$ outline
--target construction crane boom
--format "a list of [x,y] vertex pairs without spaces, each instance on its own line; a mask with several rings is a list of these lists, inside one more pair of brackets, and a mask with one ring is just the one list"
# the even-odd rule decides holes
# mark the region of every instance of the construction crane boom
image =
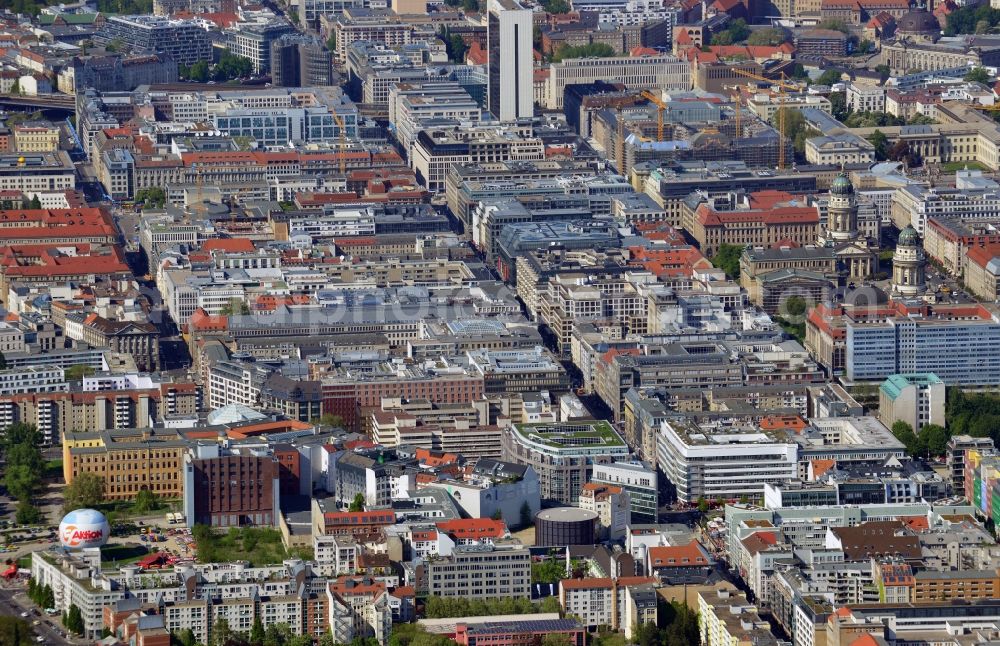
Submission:
[[[761,75],[732,67],[731,71],[739,76],[769,83],[778,87],[779,97],[778,120],[778,169],[784,169],[786,164],[786,148],[785,144],[786,132],[786,125],[785,94],[786,90],[799,91],[800,87],[797,85],[786,81],[784,73],[781,73],[780,79],[770,79]],[[736,110],[739,111],[739,105]]]
[[339,131],[340,166],[340,174],[346,176],[346,127],[343,118],[337,113],[335,109],[331,108],[332,114]]
[[772,79],[761,75],[736,68],[730,68],[732,72],[740,76],[772,84],[784,89],[792,91],[798,91],[802,88],[798,85],[787,81],[783,72],[780,79]]
[[616,156],[618,171],[620,174],[624,175],[624,152],[625,148],[624,143],[624,135],[625,131],[621,108],[617,108],[616,121],[617,130],[616,145]]
[[643,91],[641,94],[642,97],[653,103],[657,106],[657,141],[664,141],[665,130],[664,123],[664,114],[667,107],[660,97],[649,91]]

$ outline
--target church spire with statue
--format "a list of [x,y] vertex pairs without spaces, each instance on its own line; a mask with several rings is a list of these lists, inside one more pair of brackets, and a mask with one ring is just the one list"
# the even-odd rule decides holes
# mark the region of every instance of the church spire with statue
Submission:
[[871,276],[877,269],[877,253],[861,233],[858,226],[858,205],[854,187],[846,173],[842,171],[832,182],[827,209],[827,220],[823,232],[818,241],[820,245],[833,248],[838,261],[845,269],[850,279],[862,279]]

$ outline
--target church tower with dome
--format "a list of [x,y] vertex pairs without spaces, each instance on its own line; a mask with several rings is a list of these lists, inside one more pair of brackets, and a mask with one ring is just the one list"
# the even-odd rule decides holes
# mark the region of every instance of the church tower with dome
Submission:
[[900,233],[893,257],[892,290],[893,295],[908,298],[918,297],[926,291],[926,279],[925,275],[926,257],[917,231],[908,224]]
[[833,248],[839,264],[843,267],[851,279],[863,279],[873,274],[877,266],[877,255],[865,237],[861,235],[858,225],[858,209],[854,187],[846,173],[842,172],[832,182],[829,195],[826,224],[818,242],[821,246]]
[[828,207],[828,216],[825,231],[825,239],[835,243],[855,241],[858,237],[856,196],[854,192],[854,188],[846,174],[842,173],[834,179],[831,185]]

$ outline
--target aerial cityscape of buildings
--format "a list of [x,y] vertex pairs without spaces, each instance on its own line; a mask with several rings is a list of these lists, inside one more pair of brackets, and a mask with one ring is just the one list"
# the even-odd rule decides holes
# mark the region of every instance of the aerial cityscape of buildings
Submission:
[[1000,643],[1000,6],[979,0],[82,0],[13,0],[0,6],[0,553],[0,646],[219,646],[981,646]]

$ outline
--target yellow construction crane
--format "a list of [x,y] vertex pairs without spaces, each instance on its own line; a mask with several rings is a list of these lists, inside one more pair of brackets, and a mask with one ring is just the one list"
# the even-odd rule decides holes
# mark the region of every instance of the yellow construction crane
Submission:
[[[191,170],[194,175],[195,185],[196,190],[195,195],[196,200],[200,205],[203,201],[204,185],[204,178],[198,163],[193,161],[191,164]],[[190,216],[192,205],[188,204],[185,204],[183,220],[184,225],[190,224]]]
[[[771,79],[755,73],[739,69],[733,68],[730,70],[739,76],[769,83],[779,88],[778,129],[779,136],[778,165],[778,169],[784,169],[786,163],[785,146],[786,129],[785,90],[800,91],[800,86],[787,82],[784,73],[781,73],[780,79]],[[739,111],[739,105],[736,110]]]
[[642,97],[653,103],[657,106],[657,141],[664,142],[664,121],[665,111],[667,107],[660,97],[649,91],[643,91],[641,94]]
[[335,109],[331,108],[332,114],[339,131],[340,165],[340,174],[346,176],[346,128],[344,120],[338,114]]
[[724,86],[724,89],[734,90],[734,92],[731,96],[734,105],[735,125],[735,136],[738,140],[742,135],[741,121],[742,103],[742,93],[740,85],[733,85],[731,86]]
[[620,174],[624,175],[624,149],[625,151],[624,140],[625,130],[621,107],[618,107],[616,117],[617,132],[616,145],[616,155],[618,171]]
[[784,73],[781,73],[780,79],[772,79],[761,75],[736,68],[729,70],[740,76],[772,84],[786,90],[794,91],[798,91],[802,88],[798,85],[787,81]]

